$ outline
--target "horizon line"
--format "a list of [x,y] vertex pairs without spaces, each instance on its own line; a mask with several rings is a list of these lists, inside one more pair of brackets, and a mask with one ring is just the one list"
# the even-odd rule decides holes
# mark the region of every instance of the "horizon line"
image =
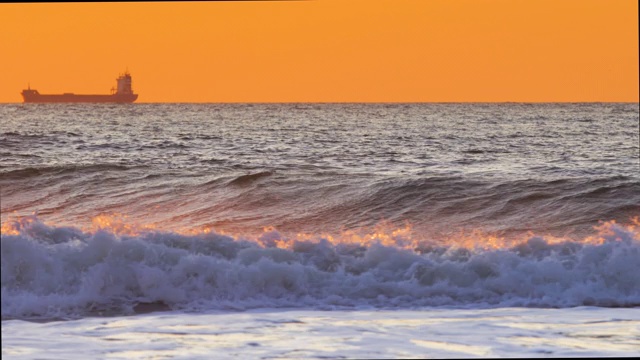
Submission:
[[122,104],[112,103],[85,103],[73,102],[51,103],[36,103],[14,102],[4,102],[0,101],[0,105],[21,104],[45,104],[68,105],[84,104],[91,105],[99,104],[114,105],[131,105],[154,104],[640,104],[640,100],[630,101],[518,101],[506,100],[504,101],[217,101],[197,102],[183,101],[143,102],[138,102]]

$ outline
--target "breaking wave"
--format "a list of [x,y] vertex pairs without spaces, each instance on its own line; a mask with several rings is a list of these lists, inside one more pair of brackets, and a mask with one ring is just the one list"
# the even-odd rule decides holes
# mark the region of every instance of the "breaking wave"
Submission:
[[32,216],[8,221],[3,225],[1,244],[2,318],[70,318],[104,314],[133,314],[144,304],[174,310],[197,311],[284,307],[308,307],[320,309],[355,308],[410,308],[430,306],[479,307],[521,306],[530,307],[567,307],[578,306],[631,307],[640,306],[640,224],[636,218],[630,226],[608,221],[597,227],[592,236],[576,240],[552,238],[533,235],[515,242],[480,236],[462,241],[449,240],[445,242],[417,240],[405,229],[360,235],[348,234],[338,237],[315,235],[286,236],[271,227],[255,239],[208,232],[194,234],[148,230],[133,231],[131,227],[106,228],[89,231],[71,227],[51,226]]

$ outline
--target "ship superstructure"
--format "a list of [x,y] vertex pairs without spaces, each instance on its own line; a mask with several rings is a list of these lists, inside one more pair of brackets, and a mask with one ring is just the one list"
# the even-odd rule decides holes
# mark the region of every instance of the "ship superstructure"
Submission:
[[21,94],[25,103],[109,103],[132,103],[138,98],[138,94],[134,94],[132,87],[132,78],[128,71],[117,77],[117,87],[112,89],[111,94],[107,95],[79,94],[70,93],[56,94],[41,94],[36,90],[30,88],[23,90]]

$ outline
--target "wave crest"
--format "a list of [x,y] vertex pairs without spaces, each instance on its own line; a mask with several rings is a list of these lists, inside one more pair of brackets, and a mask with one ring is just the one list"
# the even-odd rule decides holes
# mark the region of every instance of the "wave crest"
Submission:
[[406,228],[387,233],[381,232],[370,236],[335,238],[307,235],[289,239],[271,227],[255,239],[236,237],[216,233],[182,234],[174,232],[146,231],[128,235],[104,229],[84,231],[71,227],[48,226],[33,215],[4,224],[1,243],[2,318],[70,317],[101,313],[129,314],[142,304],[160,304],[168,309],[204,310],[217,309],[242,309],[266,307],[314,307],[318,308],[456,306],[529,306],[564,307],[585,305],[606,306],[640,306],[640,221],[626,226],[612,222],[602,223],[593,236],[575,241],[533,235],[522,241],[496,246],[466,246],[467,242],[447,243],[431,241],[412,241]]

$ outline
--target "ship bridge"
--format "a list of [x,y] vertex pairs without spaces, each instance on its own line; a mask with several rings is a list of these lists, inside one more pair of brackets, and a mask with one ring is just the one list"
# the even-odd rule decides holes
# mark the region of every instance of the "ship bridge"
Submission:
[[127,71],[125,73],[121,75],[116,79],[117,83],[117,89],[116,94],[133,94],[132,85],[132,80],[130,75]]

